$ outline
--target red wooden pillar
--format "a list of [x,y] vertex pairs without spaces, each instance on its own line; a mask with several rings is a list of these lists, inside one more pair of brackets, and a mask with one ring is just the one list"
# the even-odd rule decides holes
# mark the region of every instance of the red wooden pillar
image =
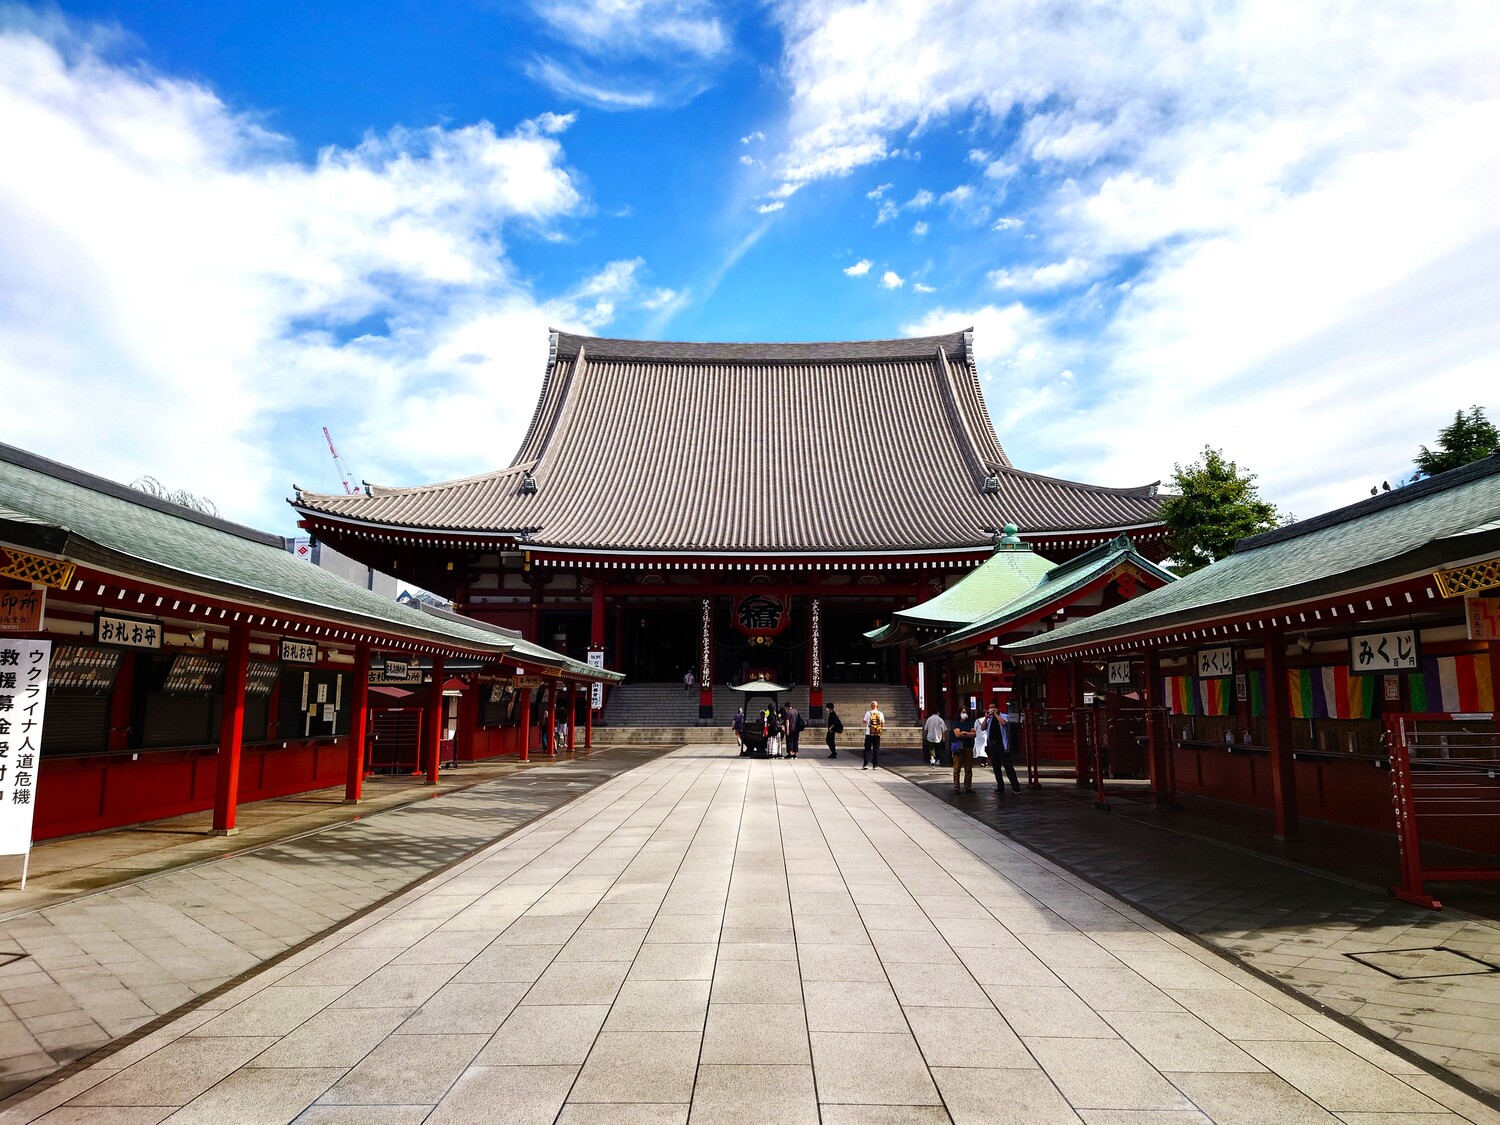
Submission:
[[1165,807],[1171,804],[1173,797],[1170,786],[1166,755],[1173,753],[1170,743],[1170,731],[1162,711],[1162,684],[1159,649],[1151,646],[1146,653],[1142,697],[1145,708],[1148,766],[1153,803],[1158,807]]
[[603,582],[596,578],[592,590],[592,601],[590,625],[590,647],[602,649],[604,645],[605,635],[605,591]]
[[1498,731],[1500,731],[1500,641],[1490,640],[1488,644],[1491,690],[1494,709],[1493,716]]
[[1089,751],[1086,742],[1085,726],[1087,717],[1084,713],[1084,678],[1081,660],[1075,658],[1069,664],[1069,697],[1068,710],[1072,725],[1075,756],[1075,785],[1080,788],[1087,788],[1089,783],[1088,770]]
[[212,829],[214,835],[232,835],[237,832],[236,820],[247,679],[249,634],[248,623],[235,623],[230,628],[216,776],[215,799]]
[[556,722],[558,687],[558,680],[551,680],[548,686],[548,705],[546,711],[545,743],[551,756],[556,756],[558,752],[556,733]]
[[112,691],[107,739],[107,748],[112,751],[123,751],[129,748],[130,743],[134,674],[136,666],[136,656],[129,652],[121,652],[119,668]]
[[592,745],[593,714],[592,701],[593,685],[589,684],[586,689],[588,696],[585,709],[585,740],[584,744],[586,749],[591,749]]
[[1275,825],[1274,834],[1279,840],[1295,840],[1298,835],[1298,813],[1291,730],[1291,716],[1285,652],[1285,636],[1281,630],[1270,630],[1265,637],[1265,673],[1273,808]]
[[350,695],[351,713],[347,755],[345,803],[356,803],[361,799],[368,717],[368,693],[370,658],[370,646],[364,642],[356,644],[352,689]]
[[526,698],[524,704],[518,708],[520,712],[519,723],[520,727],[519,736],[519,760],[523,762],[530,762],[530,730],[532,723],[533,705],[532,688],[525,688]]
[[575,751],[576,737],[578,695],[576,682],[568,682],[568,695],[567,749],[570,754]]
[[442,656],[433,656],[430,690],[425,721],[429,751],[426,767],[426,784],[434,785],[438,783],[444,714],[443,686],[445,678],[444,660]]

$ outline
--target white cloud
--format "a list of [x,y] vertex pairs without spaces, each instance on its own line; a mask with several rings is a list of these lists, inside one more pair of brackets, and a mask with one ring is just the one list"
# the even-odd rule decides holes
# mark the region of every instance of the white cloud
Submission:
[[862,259],[842,271],[847,275],[853,277],[857,277],[862,276],[868,273],[872,264],[869,259]]
[[923,294],[929,294],[936,291],[935,287],[929,286],[919,282],[913,284],[913,290],[918,293]]
[[878,200],[882,198],[885,192],[891,189],[894,185],[890,183],[884,183],[866,192],[866,198],[873,200]]
[[317,428],[328,423],[360,476],[394,483],[437,479],[495,465],[524,432],[545,361],[547,326],[598,329],[619,309],[659,301],[664,291],[643,287],[640,261],[613,263],[572,291],[548,300],[534,295],[508,260],[508,241],[548,233],[586,206],[557,136],[569,117],[550,113],[503,133],[487,123],[371,133],[355,148],[327,148],[311,164],[297,159],[292,145],[198,84],[112,61],[59,21],[45,29],[0,31],[0,305],[0,387],[40,387],[29,412],[0,414],[3,439],[122,480],[146,474],[210,498],[230,517],[285,529],[291,515],[281,502],[293,480],[315,490],[337,485]]
[[767,214],[776,212],[784,208],[786,205],[782,199],[756,206],[756,211],[761,214]]
[[740,139],[741,144],[749,144],[755,141],[760,141],[765,139],[765,135],[762,131],[756,130],[745,136]]
[[893,220],[899,215],[900,206],[890,199],[882,199],[876,215],[875,224],[880,225]]
[[532,7],[556,38],[583,48],[595,56],[641,55],[660,56],[688,55],[710,60],[722,56],[730,47],[730,37],[713,4],[699,0],[534,0]]
[[904,284],[903,280],[898,274],[893,271],[886,271],[882,276],[880,282],[883,288],[890,289],[900,288]]
[[988,278],[996,288],[1030,292],[1050,291],[1075,285],[1090,279],[1097,273],[1097,267],[1089,261],[1074,257],[1061,262],[1027,268],[1009,268],[991,271]]
[[687,103],[710,86],[716,78],[714,69],[733,46],[730,30],[711,0],[532,0],[531,9],[564,54],[540,54],[527,65],[527,75],[558,93],[605,110],[618,111]]
[[914,236],[919,238],[924,237],[929,233],[929,225],[924,221],[919,221],[912,227],[912,232]]
[[1356,483],[1406,460],[1473,394],[1453,388],[1492,385],[1500,332],[1491,310],[1500,306],[1500,275],[1479,265],[1498,256],[1500,218],[1486,202],[1500,176],[1500,122],[1500,26],[1491,5],[1465,0],[1443,7],[1443,19],[1406,0],[1370,0],[1355,8],[1336,0],[1116,5],[1106,18],[1080,0],[1009,6],[958,0],[784,0],[775,10],[787,41],[783,70],[793,91],[779,173],[789,190],[880,162],[923,131],[1005,140],[1003,153],[974,144],[970,193],[945,196],[956,215],[1006,231],[1020,228],[1019,217],[994,218],[1006,191],[1025,183],[1026,227],[1051,266],[1024,268],[1002,258],[989,263],[1009,289],[1044,290],[1075,282],[1078,261],[1125,274],[1117,306],[1091,303],[1073,326],[1048,325],[1054,352],[1072,334],[1081,340],[1067,361],[1079,393],[1063,439],[1032,426],[1033,466],[1120,483],[1152,479],[1211,440],[1258,471],[1271,497],[1305,514],[1366,494]]
[[747,154],[741,153],[738,159],[741,165],[749,167],[763,167],[762,162]]
[[919,210],[925,209],[933,203],[935,199],[934,193],[926,189],[919,189],[905,206],[906,209]]

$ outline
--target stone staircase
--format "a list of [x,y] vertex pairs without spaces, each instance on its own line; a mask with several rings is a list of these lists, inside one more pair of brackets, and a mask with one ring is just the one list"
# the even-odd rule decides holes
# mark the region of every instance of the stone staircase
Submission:
[[[698,728],[699,691],[687,692],[680,683],[629,682],[612,688],[600,725],[609,728]],[[918,712],[910,690],[900,685],[876,683],[825,684],[824,704],[835,704],[846,727],[846,735],[854,733],[871,699],[878,699],[887,719],[887,730],[918,726]],[[721,684],[714,688],[714,718],[709,728],[728,727],[737,708],[744,702],[744,696]],[[791,703],[807,716],[809,689],[800,684],[780,697]]]

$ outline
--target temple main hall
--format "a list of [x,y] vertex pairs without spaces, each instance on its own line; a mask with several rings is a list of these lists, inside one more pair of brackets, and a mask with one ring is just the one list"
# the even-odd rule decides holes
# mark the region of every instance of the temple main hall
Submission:
[[918,338],[827,343],[680,343],[598,338],[554,331],[540,395],[526,436],[508,467],[464,479],[400,487],[372,485],[351,496],[299,491],[292,502],[306,530],[343,553],[452,600],[459,613],[521,631],[528,640],[625,672],[632,684],[672,684],[704,721],[716,719],[714,687],[763,678],[805,689],[810,719],[820,718],[827,685],[854,685],[911,703],[921,691],[912,646],[874,647],[865,634],[952,585],[993,553],[1006,524],[1015,524],[1032,550],[1059,562],[1126,535],[1143,554],[1160,559],[1165,544],[1156,484],[1112,488],[1029,473],[1013,465],[994,429],[976,368],[971,330]]

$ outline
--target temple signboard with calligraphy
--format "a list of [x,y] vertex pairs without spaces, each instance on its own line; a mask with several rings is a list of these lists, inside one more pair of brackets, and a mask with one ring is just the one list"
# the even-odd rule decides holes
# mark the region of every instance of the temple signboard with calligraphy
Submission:
[[8,590],[0,590],[0,632],[36,632],[41,630],[45,600],[45,590]]
[[1419,651],[1416,630],[1406,630],[1360,635],[1349,638],[1350,672],[1358,674],[1377,674],[1416,670],[1419,666]]

